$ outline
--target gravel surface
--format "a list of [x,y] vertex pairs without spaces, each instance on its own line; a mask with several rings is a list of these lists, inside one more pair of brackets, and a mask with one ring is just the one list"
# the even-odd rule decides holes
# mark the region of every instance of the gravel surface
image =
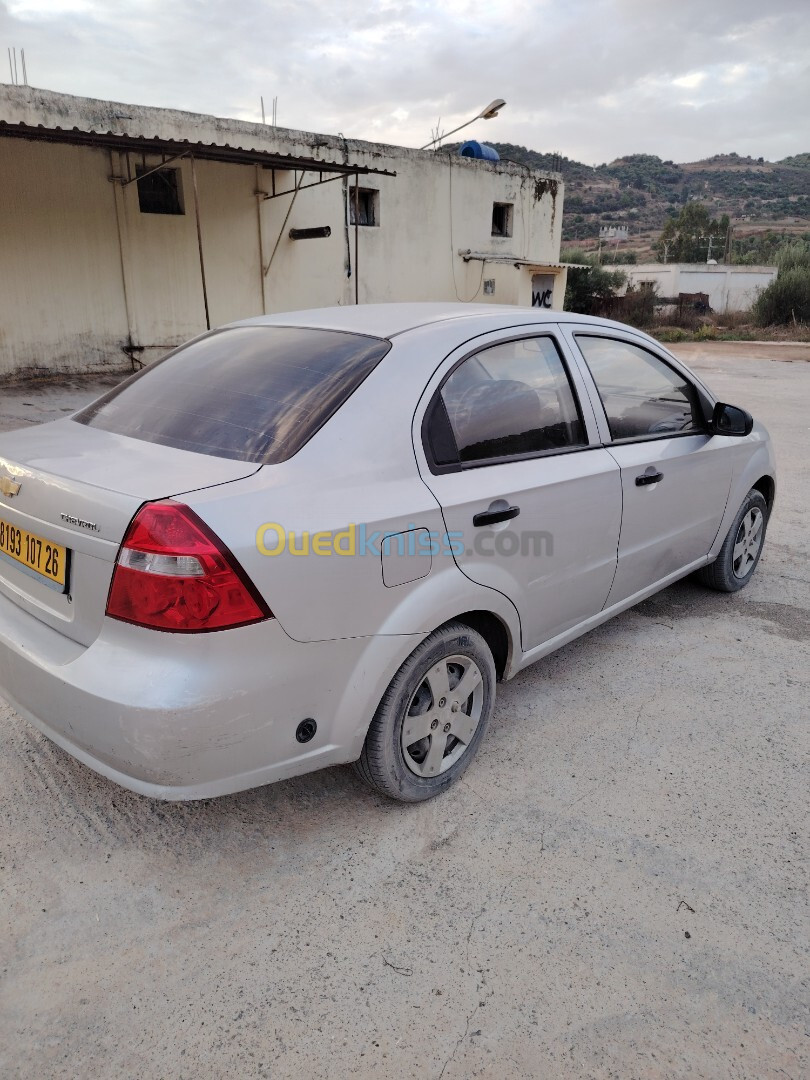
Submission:
[[[495,720],[476,762],[456,789],[424,806],[396,806],[366,791],[348,769],[335,769],[221,800],[181,805],[156,803],[114,788],[53,746],[0,703],[0,1077],[14,1077],[427,1077],[444,1080],[474,1077],[793,1077],[808,1076],[807,750],[810,613],[807,528],[810,350],[707,344],[674,347],[724,399],[749,408],[771,428],[780,464],[780,488],[763,560],[749,588],[733,597],[681,582],[553,655],[500,688]],[[101,387],[76,380],[67,388],[0,390],[0,427],[61,416]]]

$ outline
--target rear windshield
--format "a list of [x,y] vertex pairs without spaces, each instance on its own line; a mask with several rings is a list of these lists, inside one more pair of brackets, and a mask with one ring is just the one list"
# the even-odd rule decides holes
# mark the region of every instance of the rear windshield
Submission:
[[328,330],[266,326],[246,326],[220,330],[185,345],[108,393],[73,417],[80,423],[130,437],[218,457],[258,463],[278,463],[293,456],[337,410],[368,375],[391,347],[388,340]]

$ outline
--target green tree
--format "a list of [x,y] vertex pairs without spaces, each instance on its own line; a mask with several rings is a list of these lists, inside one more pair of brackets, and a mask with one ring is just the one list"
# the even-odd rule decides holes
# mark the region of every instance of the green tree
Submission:
[[730,221],[725,213],[719,220],[710,218],[709,211],[701,202],[689,201],[682,208],[677,218],[671,216],[667,221],[659,239],[654,248],[662,261],[695,263],[706,262],[710,251],[712,258],[722,259],[724,253]]

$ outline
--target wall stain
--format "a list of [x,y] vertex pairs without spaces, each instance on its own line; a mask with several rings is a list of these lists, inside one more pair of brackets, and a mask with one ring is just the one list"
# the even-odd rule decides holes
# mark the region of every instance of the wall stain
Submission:
[[550,194],[552,202],[551,225],[552,236],[554,231],[557,208],[557,197],[559,189],[559,181],[553,178],[542,178],[534,181],[534,201],[539,202],[545,195]]
[[547,194],[551,194],[552,200],[556,200],[560,183],[556,179],[550,178],[543,178],[535,181],[534,186],[534,197],[535,201],[539,201]]

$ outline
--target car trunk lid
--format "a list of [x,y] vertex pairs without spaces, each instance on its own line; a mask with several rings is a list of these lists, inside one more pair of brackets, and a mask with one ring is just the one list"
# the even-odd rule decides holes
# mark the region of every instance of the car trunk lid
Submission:
[[66,420],[4,434],[0,444],[0,479],[7,477],[9,494],[0,494],[0,521],[22,541],[22,554],[27,535],[51,548],[57,544],[69,552],[65,586],[28,567],[6,553],[0,556],[0,592],[36,617],[77,642],[88,646],[98,634],[103,620],[111,577],[118,548],[135,513],[144,502],[166,498],[244,478],[261,467],[255,463],[214,457],[135,439]]

